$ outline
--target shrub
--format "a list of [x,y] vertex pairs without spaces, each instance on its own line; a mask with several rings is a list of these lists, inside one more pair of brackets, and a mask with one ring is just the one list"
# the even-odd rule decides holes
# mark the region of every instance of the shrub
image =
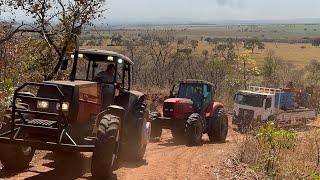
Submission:
[[278,166],[280,165],[282,152],[289,150],[294,151],[296,145],[296,141],[297,135],[295,131],[289,130],[289,131],[281,129],[277,129],[274,124],[271,122],[260,127],[257,136],[248,136],[243,144],[240,156],[240,160],[245,163],[249,164],[254,170],[265,173],[268,177],[276,177],[277,174],[280,167]]
[[276,172],[279,159],[279,155],[282,150],[293,150],[295,147],[296,134],[295,132],[291,130],[287,131],[282,129],[279,130],[275,128],[275,125],[271,122],[260,128],[259,132],[256,136],[258,142],[264,150],[265,151],[262,156],[262,157],[256,166],[256,168],[263,170],[269,175],[273,176]]

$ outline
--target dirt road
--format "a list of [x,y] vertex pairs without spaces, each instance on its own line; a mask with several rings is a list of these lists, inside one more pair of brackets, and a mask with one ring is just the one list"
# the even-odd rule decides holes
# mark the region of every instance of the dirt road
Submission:
[[[227,143],[221,144],[212,144],[208,142],[207,137],[204,137],[204,145],[197,147],[191,147],[181,144],[177,144],[172,141],[171,135],[169,130],[165,130],[160,142],[151,142],[148,146],[144,162],[134,163],[121,163],[120,168],[114,172],[113,179],[149,179],[218,179],[219,174],[215,174],[215,169],[236,150],[237,145],[236,142],[241,136],[230,128]],[[19,179],[42,179],[46,180],[53,179],[91,179],[90,166],[91,153],[80,154],[64,158],[60,161],[53,161],[53,156],[51,152],[39,151],[34,158],[29,169],[24,172],[18,173],[12,173],[4,171],[0,172],[0,178]]]

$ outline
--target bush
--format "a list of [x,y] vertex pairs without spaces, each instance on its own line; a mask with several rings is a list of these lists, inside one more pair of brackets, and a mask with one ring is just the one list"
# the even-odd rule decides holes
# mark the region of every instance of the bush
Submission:
[[10,78],[5,78],[3,82],[3,84],[2,91],[0,88],[0,118],[2,117],[4,112],[12,102],[12,99],[14,91],[14,84],[12,79]]
[[260,128],[259,133],[255,136],[246,136],[246,138],[242,144],[240,149],[239,160],[243,163],[247,164],[257,172],[265,174],[266,179],[320,179],[320,133],[319,129],[312,130],[304,132],[297,132],[290,130],[276,129],[273,123],[268,123]]
[[271,122],[260,127],[258,134],[256,136],[252,136],[246,139],[245,143],[243,145],[240,158],[242,162],[246,163],[250,165],[257,171],[265,173],[268,177],[276,177],[278,171],[280,167],[279,166],[281,160],[281,156],[284,151],[290,150],[294,151],[296,146],[296,142],[297,134],[291,130],[287,131],[282,129],[277,129],[274,124]]

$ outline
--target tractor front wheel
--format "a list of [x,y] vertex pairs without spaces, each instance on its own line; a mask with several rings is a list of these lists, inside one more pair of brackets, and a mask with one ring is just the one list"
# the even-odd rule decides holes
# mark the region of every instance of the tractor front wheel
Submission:
[[108,114],[104,116],[103,116],[99,126],[98,128],[96,145],[93,154],[92,159],[91,170],[93,177],[98,178],[105,178],[109,176],[112,172],[115,166],[117,160],[119,147],[120,132],[119,128],[120,126],[120,122],[118,117]]
[[[4,144],[0,144],[0,160],[4,167],[5,168],[9,170],[20,170],[24,169],[28,167],[34,155],[35,151],[35,149],[31,147],[27,146],[10,145]],[[6,113],[0,121],[0,134],[3,133],[7,132],[11,130],[11,120],[12,108],[7,108]],[[19,108],[23,109],[27,109],[25,107],[21,106],[19,106]],[[24,138],[27,138],[27,135],[24,135]]]
[[228,132],[228,118],[224,110],[224,109],[221,108],[216,111],[213,119],[210,120],[213,122],[210,122],[211,127],[210,127],[208,135],[211,142],[225,142]]
[[28,168],[31,161],[34,155],[35,151],[35,149],[31,147],[20,146],[14,145],[8,145],[0,144],[0,160],[3,165],[5,169],[12,170],[22,170]]
[[199,114],[195,113],[195,114],[190,115],[187,121],[186,126],[186,132],[187,140],[189,145],[201,145],[202,143],[202,141],[203,129],[201,116]]

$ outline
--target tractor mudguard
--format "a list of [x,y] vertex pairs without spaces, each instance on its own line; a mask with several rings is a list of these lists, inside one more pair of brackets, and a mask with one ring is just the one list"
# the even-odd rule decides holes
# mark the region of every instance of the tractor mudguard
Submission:
[[208,109],[205,114],[205,117],[208,118],[213,118],[215,114],[217,109],[222,108],[224,108],[223,104],[219,102],[213,102]]
[[134,110],[138,102],[144,103],[146,95],[142,93],[137,91],[132,91],[134,90],[128,91],[125,90],[120,93],[120,100],[119,104],[127,110],[127,112],[132,112],[132,110]]
[[111,105],[109,106],[108,106],[106,110],[103,111],[96,116],[95,121],[96,122],[94,126],[92,134],[95,135],[97,132],[100,122],[102,119],[102,117],[108,114],[110,114],[116,116],[120,118],[120,121],[123,120],[123,119],[125,115],[125,109],[123,107],[115,105]]
[[111,114],[116,116],[120,118],[120,120],[124,118],[125,113],[125,109],[123,107],[115,105],[110,105],[109,107],[108,105],[106,112],[107,114]]
[[187,123],[191,125],[192,124],[196,123],[200,118],[201,120],[201,118],[200,114],[196,113],[194,113],[190,115],[187,120]]

